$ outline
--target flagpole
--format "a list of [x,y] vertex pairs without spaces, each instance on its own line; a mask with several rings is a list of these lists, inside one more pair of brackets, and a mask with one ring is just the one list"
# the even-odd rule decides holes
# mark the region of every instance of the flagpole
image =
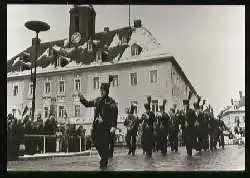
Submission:
[[129,27],[131,27],[130,22],[130,0],[129,1]]

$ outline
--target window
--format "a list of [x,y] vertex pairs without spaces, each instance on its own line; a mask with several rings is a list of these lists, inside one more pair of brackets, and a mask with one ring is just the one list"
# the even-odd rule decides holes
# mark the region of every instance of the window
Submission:
[[158,100],[152,100],[152,111],[154,112],[158,112]]
[[16,117],[16,109],[12,109],[13,117]]
[[134,115],[135,114],[137,114],[138,113],[137,108],[138,102],[136,101],[131,101],[130,105],[131,104],[132,106],[132,103],[135,107]]
[[18,86],[16,84],[14,87],[14,91],[13,95],[16,96],[17,96],[18,92]]
[[57,67],[61,66],[61,57],[59,57],[58,59],[57,57],[57,62],[56,66],[59,66]]
[[50,82],[45,82],[45,94],[51,93],[50,92]]
[[64,106],[59,106],[59,118],[63,118],[64,110]]
[[150,81],[151,83],[155,83],[157,80],[157,70],[152,70],[154,71],[150,71]]
[[64,93],[65,91],[65,82],[63,81],[59,81],[59,93]]
[[99,89],[99,77],[94,77],[93,81],[93,85],[94,89]]
[[31,96],[33,93],[33,83],[30,83],[29,86],[29,95]]
[[79,30],[79,16],[77,14],[75,17],[75,31],[78,32]]
[[102,61],[102,52],[100,51],[96,53],[96,61]]
[[93,49],[93,47],[91,41],[89,41],[87,45],[88,49],[88,51],[92,51]]
[[138,47],[136,46],[132,46],[131,49],[131,55],[134,56],[138,55]]
[[130,76],[131,81],[131,85],[137,85],[137,73],[131,73]]
[[81,90],[80,85],[80,79],[75,79],[75,91],[80,91]]
[[118,75],[113,75],[113,79],[112,83],[113,87],[116,86],[118,86]]
[[74,107],[75,115],[74,113],[75,117],[80,117],[80,105],[75,105],[75,109]]
[[44,117],[47,118],[49,114],[49,108],[48,107],[44,107]]
[[126,37],[122,37],[122,45],[126,45],[127,44],[127,40]]

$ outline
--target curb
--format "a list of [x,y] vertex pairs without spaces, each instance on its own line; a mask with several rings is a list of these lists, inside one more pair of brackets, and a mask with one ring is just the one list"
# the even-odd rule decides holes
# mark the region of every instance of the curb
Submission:
[[97,151],[93,150],[93,151],[86,150],[88,151],[73,153],[58,154],[46,155],[33,155],[19,156],[18,160],[31,160],[44,159],[49,158],[64,157],[82,156],[87,156],[94,155],[98,154]]

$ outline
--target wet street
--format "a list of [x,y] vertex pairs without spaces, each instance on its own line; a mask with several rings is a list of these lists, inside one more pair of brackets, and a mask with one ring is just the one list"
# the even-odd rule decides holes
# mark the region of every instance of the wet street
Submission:
[[[195,150],[194,152],[194,156],[189,160],[186,159],[186,152],[185,147],[180,147],[178,153],[170,152],[168,147],[168,153],[166,157],[161,156],[160,152],[155,152],[152,159],[146,159],[142,153],[141,149],[138,149],[135,157],[127,155],[127,149],[123,148],[116,148],[114,158],[109,161],[108,171],[175,171],[224,171],[245,170],[245,146],[231,145],[227,145],[223,151],[220,147],[217,151],[210,152],[212,151],[204,152],[203,150],[200,156]],[[7,169],[15,171],[99,171],[99,161],[100,159],[98,155],[92,155],[90,156],[59,157],[55,158],[34,160],[18,161],[14,161],[8,162]]]

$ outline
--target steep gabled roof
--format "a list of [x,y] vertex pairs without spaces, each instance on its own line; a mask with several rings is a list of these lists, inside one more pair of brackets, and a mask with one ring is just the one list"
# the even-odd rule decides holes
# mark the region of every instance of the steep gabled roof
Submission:
[[[151,34],[145,27],[136,28],[126,27],[115,29],[116,30],[100,32],[95,34],[95,39],[91,43],[93,46],[93,51],[88,51],[88,46],[87,42],[77,48],[77,50],[73,47],[65,46],[65,39],[43,43],[40,44],[40,59],[37,63],[37,66],[40,67],[46,68],[47,66],[56,65],[56,61],[58,58],[63,59],[64,66],[68,66],[71,62],[76,63],[81,63],[87,65],[96,60],[96,56],[95,51],[102,50],[102,62],[109,62],[115,60],[117,61],[131,57],[131,45],[135,43],[142,47],[142,51],[138,56],[147,56],[151,54],[155,54],[156,50],[162,48],[160,44],[159,44]],[[13,66],[14,61],[17,57],[24,58],[28,56],[23,53],[31,54],[29,56],[34,56],[34,46],[31,46],[8,61],[7,62],[7,72],[14,72],[20,70],[20,67],[24,67],[22,63],[19,64],[20,66]],[[47,49],[50,54],[48,55],[44,55]],[[34,57],[30,57],[28,61],[32,63],[30,58],[34,58]],[[122,43],[123,39],[125,39],[125,43]],[[24,69],[29,69],[26,65]]]

